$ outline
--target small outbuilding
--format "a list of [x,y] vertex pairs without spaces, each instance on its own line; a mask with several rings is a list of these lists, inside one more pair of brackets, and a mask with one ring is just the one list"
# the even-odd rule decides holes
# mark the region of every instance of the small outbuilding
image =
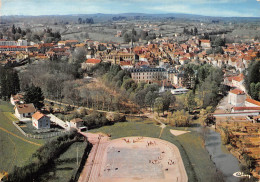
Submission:
[[79,118],[75,118],[75,119],[70,120],[70,125],[71,127],[79,129],[79,128],[85,126],[83,124],[83,120]]

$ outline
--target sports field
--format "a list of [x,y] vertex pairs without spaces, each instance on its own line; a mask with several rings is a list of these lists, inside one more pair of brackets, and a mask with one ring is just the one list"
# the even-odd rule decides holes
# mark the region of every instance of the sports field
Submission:
[[[87,175],[83,173],[79,181],[80,182],[123,182],[136,182],[134,181],[143,182],[173,182],[171,181],[188,182],[188,177],[179,151],[176,146],[166,141],[157,138],[141,137],[128,137],[112,140],[102,136],[101,139],[97,133],[97,142],[93,142],[97,149],[92,150],[85,166],[86,167],[85,171]],[[92,133],[88,137],[94,138]]]
[[[189,181],[218,181],[219,179],[214,163],[210,160],[210,156],[204,147],[203,141],[199,133],[196,132],[197,128],[178,128],[167,126],[163,131],[161,135],[160,139],[165,140],[177,146],[180,152],[186,171]],[[150,137],[155,138],[159,138],[161,130],[161,128],[149,119],[135,119],[131,118],[126,122],[121,123],[117,123],[111,126],[106,126],[96,129],[91,130],[88,132],[95,133],[105,133],[111,135],[111,140],[125,137],[138,136]],[[176,130],[189,131],[189,133],[183,134],[178,136],[174,136],[171,132],[172,129]]]

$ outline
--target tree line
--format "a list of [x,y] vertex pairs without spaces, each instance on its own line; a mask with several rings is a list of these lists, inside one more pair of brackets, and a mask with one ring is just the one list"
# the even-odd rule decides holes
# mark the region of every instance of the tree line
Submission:
[[72,132],[72,133],[68,135],[61,136],[56,139],[49,141],[38,149],[32,156],[33,157],[31,161],[27,164],[21,167],[19,167],[15,166],[12,172],[8,174],[8,178],[3,180],[5,181],[10,182],[22,182],[33,181],[37,181],[38,178],[48,170],[50,166],[54,166],[54,161],[63,153],[75,142],[82,141],[81,135],[76,132]]
[[249,95],[254,99],[260,101],[260,60],[255,60],[249,65],[248,69],[244,72],[245,78],[245,85]]
[[20,91],[20,80],[17,71],[14,70],[10,68],[5,68],[1,66],[0,67],[0,98],[5,99],[3,100],[8,100],[12,94],[14,95]]
[[142,31],[144,30],[137,32],[133,27],[132,31],[128,32],[127,31],[123,31],[123,36],[124,42],[128,43],[132,41],[135,42],[139,41],[139,39],[145,40],[147,41],[156,39],[156,37],[157,37],[155,33],[149,33],[146,31]]
[[3,28],[3,30],[0,34],[0,36],[1,40],[4,36],[6,36],[8,40],[12,40],[16,41],[21,38],[26,39],[27,39],[29,43],[30,41],[37,42],[43,41],[46,43],[51,43],[52,41],[59,42],[57,41],[61,40],[61,35],[59,31],[57,31],[53,32],[51,28],[47,28],[42,31],[36,32],[32,32],[31,29],[28,28],[24,30],[19,27],[15,27],[15,25],[14,25],[10,28]]
[[82,17],[78,18],[78,24],[94,24],[94,22],[93,18],[89,18],[83,19],[81,18]]

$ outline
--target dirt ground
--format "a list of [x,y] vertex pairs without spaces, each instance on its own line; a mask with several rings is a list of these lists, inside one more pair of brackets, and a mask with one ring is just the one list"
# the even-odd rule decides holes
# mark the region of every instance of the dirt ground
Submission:
[[191,132],[189,131],[185,131],[177,130],[173,130],[171,129],[170,132],[175,136],[177,136],[187,133]]
[[[82,173],[79,181],[82,182],[132,182],[136,181],[141,182],[176,182],[174,181],[183,182],[189,181],[188,179],[181,156],[177,147],[169,142],[163,140],[145,137],[129,137],[113,140],[108,140],[108,137],[98,137],[98,142],[94,142],[95,144],[90,154],[85,167]],[[91,141],[93,141],[94,135],[90,133]]]

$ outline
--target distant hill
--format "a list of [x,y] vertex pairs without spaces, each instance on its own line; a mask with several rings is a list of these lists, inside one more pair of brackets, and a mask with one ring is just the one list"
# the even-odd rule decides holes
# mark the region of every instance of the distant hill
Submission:
[[38,22],[40,19],[43,24],[45,19],[47,21],[53,20],[51,21],[70,21],[68,22],[74,21],[76,22],[79,17],[84,19],[85,18],[93,18],[95,22],[119,21],[126,20],[146,20],[150,21],[167,20],[194,20],[204,22],[216,22],[220,21],[229,22],[258,22],[260,21],[260,17],[220,17],[206,16],[190,14],[173,13],[159,14],[132,13],[112,14],[105,14],[100,13],[96,14],[82,14],[60,15],[53,15],[31,16],[23,16],[19,15],[13,16],[2,16],[2,21],[5,22],[9,23],[14,22],[24,22],[37,20]]

